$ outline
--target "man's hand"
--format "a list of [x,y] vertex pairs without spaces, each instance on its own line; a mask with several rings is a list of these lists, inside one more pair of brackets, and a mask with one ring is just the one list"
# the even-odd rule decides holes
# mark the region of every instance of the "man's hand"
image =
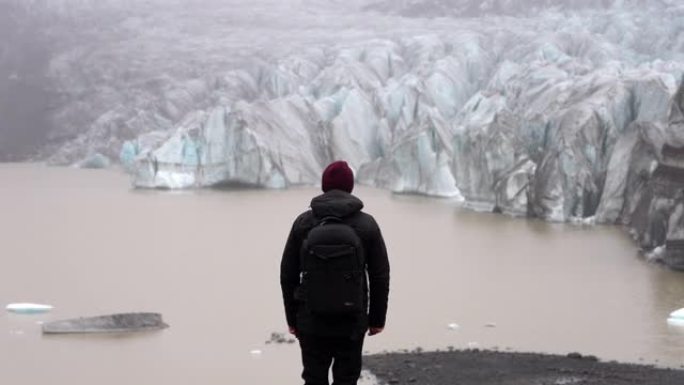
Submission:
[[298,338],[298,334],[296,328],[291,326],[289,326],[288,329],[289,329],[289,333],[293,335]]
[[370,327],[368,332],[368,336],[373,336],[383,332],[384,328],[380,327]]

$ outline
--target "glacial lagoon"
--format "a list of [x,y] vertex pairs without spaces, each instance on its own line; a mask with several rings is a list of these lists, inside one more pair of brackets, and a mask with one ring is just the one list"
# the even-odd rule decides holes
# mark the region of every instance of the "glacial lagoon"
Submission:
[[[118,171],[95,171],[22,164],[0,164],[0,243],[3,267],[0,271],[0,303],[33,302],[54,305],[52,312],[35,315],[0,313],[0,371],[3,383],[40,384],[50,383],[91,384],[299,384],[299,351],[295,344],[267,344],[272,332],[286,331],[278,279],[280,255],[293,218],[306,208],[318,189],[162,191],[133,190],[128,176]],[[393,267],[387,332],[367,340],[368,353],[420,348],[427,350],[474,347],[503,350],[593,354],[604,360],[652,363],[673,368],[684,364],[684,328],[668,326],[666,320],[671,311],[684,307],[684,275],[643,261],[627,234],[617,227],[563,225],[470,211],[449,200],[394,194],[381,190],[360,187],[355,191],[382,227]],[[170,328],[160,332],[130,335],[90,336],[42,336],[40,323],[61,319],[133,311],[161,312]]]

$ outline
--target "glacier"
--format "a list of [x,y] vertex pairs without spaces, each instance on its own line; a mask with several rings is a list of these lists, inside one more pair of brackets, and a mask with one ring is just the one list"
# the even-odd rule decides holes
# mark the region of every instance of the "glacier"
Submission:
[[[675,1],[533,1],[525,8],[512,1],[433,0],[387,1],[259,0],[247,6],[238,1],[201,0],[191,9],[181,0],[168,1],[160,10],[153,1],[143,4],[76,0],[32,1],[27,3],[72,22],[71,28],[53,26],[52,32],[66,34],[78,26],[92,42],[81,40],[53,55],[47,72],[64,100],[54,111],[55,141],[37,156],[52,163],[99,167],[116,158],[131,175],[134,185],[143,188],[190,188],[220,186],[247,186],[273,188],[318,184],[322,168],[332,160],[345,159],[355,169],[358,182],[395,191],[449,198],[482,209],[561,222],[621,224],[629,228],[643,250],[664,249],[661,258],[674,267],[684,267],[684,198],[682,180],[684,137],[684,5]],[[101,35],[73,21],[86,14],[97,18],[100,7],[117,16],[104,22],[112,31]],[[180,10],[193,16],[179,19]]]

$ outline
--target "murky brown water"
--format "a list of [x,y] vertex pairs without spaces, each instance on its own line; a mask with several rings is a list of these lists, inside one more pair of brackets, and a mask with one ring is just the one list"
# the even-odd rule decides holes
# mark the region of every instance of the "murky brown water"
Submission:
[[[0,165],[0,305],[23,301],[53,304],[57,309],[47,315],[23,316],[0,312],[0,382],[11,384],[168,384],[299,384],[298,347],[264,344],[272,331],[285,331],[278,281],[279,257],[293,218],[306,207],[317,190],[261,191],[140,192],[131,190],[126,176],[117,172],[50,168],[33,165]],[[684,331],[668,327],[665,321],[670,311],[684,306],[684,275],[650,265],[637,258],[633,243],[618,228],[581,228],[465,211],[446,201],[392,194],[362,187],[356,192],[380,223],[389,248],[392,265],[392,288],[386,333],[368,340],[367,351],[476,346],[492,348],[563,353],[578,351],[608,359],[654,362],[671,366],[684,365]],[[38,321],[128,311],[154,311],[163,313],[171,328],[161,332],[135,336],[42,337]],[[451,322],[460,325],[455,331],[447,327]],[[258,348],[260,356],[249,353]]]

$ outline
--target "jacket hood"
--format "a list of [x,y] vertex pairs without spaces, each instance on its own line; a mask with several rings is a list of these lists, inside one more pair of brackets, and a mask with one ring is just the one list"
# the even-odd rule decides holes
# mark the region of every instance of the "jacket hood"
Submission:
[[360,211],[364,206],[362,201],[353,195],[341,190],[331,190],[314,198],[311,202],[311,207],[315,217],[320,218],[331,216],[342,218]]

